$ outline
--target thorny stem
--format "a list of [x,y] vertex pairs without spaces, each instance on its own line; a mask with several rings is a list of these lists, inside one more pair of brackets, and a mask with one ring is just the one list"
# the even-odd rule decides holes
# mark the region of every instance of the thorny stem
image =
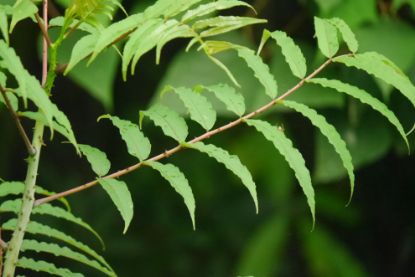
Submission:
[[[205,133],[195,138],[186,144],[195,143],[209,138],[212,136],[234,127],[244,122],[249,119],[261,114],[296,91],[301,87],[309,80],[313,78],[332,62],[332,59],[329,59],[313,72],[293,87],[277,98],[274,99],[265,105],[254,111],[225,125]],[[185,144],[181,144],[147,160],[128,167],[101,178],[102,179],[106,179],[117,178],[136,170],[145,165],[149,161],[157,161],[170,156],[186,148]],[[94,180],[85,184],[73,188],[66,191],[36,200],[33,206],[38,206],[55,200],[64,197],[83,191],[98,184],[99,180]]]
[[[31,156],[27,159],[28,164],[25,182],[25,190],[23,194],[22,202],[13,234],[11,240],[9,241],[4,264],[4,269],[3,273],[4,277],[12,277],[15,275],[15,271],[18,261],[19,254],[23,243],[24,235],[30,221],[30,217],[34,206],[35,196],[35,192],[41,149],[43,144],[44,124],[38,121],[37,121],[34,128],[32,144],[35,150],[35,155]],[[42,85],[45,86],[48,72],[48,49],[49,43],[46,36],[43,40],[42,65]],[[47,31],[48,27],[48,0],[43,0],[43,26]]]
[[27,134],[22,125],[18,116],[14,110],[7,95],[6,90],[2,87],[0,85],[0,92],[9,111],[14,120],[19,133],[27,149],[28,155],[33,156],[36,152],[29,139]]

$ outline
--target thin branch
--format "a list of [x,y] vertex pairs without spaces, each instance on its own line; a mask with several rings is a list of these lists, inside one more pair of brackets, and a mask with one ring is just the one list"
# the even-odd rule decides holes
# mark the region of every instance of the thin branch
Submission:
[[[188,142],[190,144],[198,142],[209,138],[212,136],[234,127],[260,114],[274,106],[278,102],[283,100],[301,87],[309,80],[318,74],[333,61],[329,59],[313,72],[305,78],[303,79],[296,85],[277,98],[271,101],[265,105],[254,111],[225,125],[205,133]],[[101,178],[106,179],[117,178],[136,170],[144,165],[149,161],[157,161],[170,156],[185,148],[184,146],[179,145],[151,158],[146,161],[138,163]],[[35,201],[34,206],[38,206],[79,192],[85,190],[98,184],[98,180],[94,180],[87,183],[60,193],[55,194],[47,197],[41,198]]]
[[14,120],[19,133],[27,149],[28,154],[31,156],[35,155],[36,151],[34,147],[32,145],[27,134],[24,129],[17,114],[14,110],[7,95],[6,90],[2,87],[0,85],[0,91],[4,100],[5,103],[11,115]]
[[37,12],[35,15],[36,20],[41,31],[43,35],[43,36],[47,43],[49,47],[53,44],[52,43],[49,36],[47,31],[48,27],[47,26],[47,22],[44,22]]
[[2,231],[0,227],[0,277],[2,276],[3,266],[3,259],[4,253],[7,247],[7,243],[3,241],[1,235],[1,231]]

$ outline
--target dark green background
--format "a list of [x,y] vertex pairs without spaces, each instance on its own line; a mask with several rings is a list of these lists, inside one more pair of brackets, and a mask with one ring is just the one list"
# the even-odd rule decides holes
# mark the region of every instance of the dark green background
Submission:
[[[180,197],[158,174],[148,169],[141,169],[123,178],[129,185],[135,204],[135,217],[127,234],[122,236],[122,219],[102,188],[96,187],[69,198],[74,213],[85,219],[101,234],[106,242],[105,256],[121,276],[413,276],[415,272],[415,163],[414,156],[407,156],[403,143],[388,122],[369,108],[333,92],[310,86],[298,91],[292,98],[317,108],[341,132],[351,151],[356,168],[356,189],[352,203],[345,208],[349,194],[348,180],[338,158],[330,145],[307,120],[296,114],[279,111],[265,115],[268,120],[283,127],[303,154],[312,173],[316,192],[316,229],[311,232],[311,217],[305,199],[290,169],[271,144],[250,129],[239,127],[208,140],[239,156],[251,171],[257,184],[261,211],[257,216],[247,191],[232,174],[212,160],[194,152],[184,152],[167,159],[181,168],[189,180],[195,194],[197,230],[193,231],[187,211]],[[116,130],[106,122],[95,122],[98,116],[109,112],[137,123],[139,110],[158,100],[158,94],[166,84],[177,86],[229,82],[226,77],[201,54],[193,51],[184,53],[185,40],[179,40],[166,46],[160,65],[156,66],[154,52],[148,54],[139,62],[135,75],[122,83],[118,55],[110,49],[89,68],[78,66],[68,78],[59,75],[52,98],[70,118],[79,142],[97,146],[108,154],[114,170],[133,164],[135,160],[129,156]],[[315,68],[323,61],[313,38],[313,16],[339,16],[349,23],[359,39],[361,51],[374,50],[386,55],[397,64],[415,81],[415,1],[335,0],[259,0],[250,2],[258,9],[258,16],[269,20],[269,25],[251,27],[229,35],[227,39],[254,47],[258,44],[263,27],[271,30],[282,29],[295,38],[307,57],[309,70]],[[70,145],[62,143],[58,136],[43,151],[38,184],[55,191],[61,191],[95,178],[87,162],[77,157]],[[391,88],[364,73],[332,65],[323,75],[337,78],[365,88],[388,105],[398,115],[407,131],[413,126],[415,111],[402,96]],[[0,106],[0,177],[6,180],[22,180],[25,174],[24,147],[6,110]],[[36,24],[26,21],[17,26],[11,38],[12,44],[31,73],[39,77],[41,70],[38,45],[40,36]],[[263,91],[247,67],[231,54],[219,56],[229,67],[241,83],[248,107],[252,109],[264,102]],[[296,83],[276,46],[269,42],[263,54],[278,82],[281,92]],[[144,130],[151,139],[155,154],[175,145],[150,124],[145,124]],[[60,222],[52,222],[88,244],[100,248],[92,236],[77,228]],[[127,11],[141,10],[153,1],[123,1]],[[61,53],[62,63],[69,57],[70,41]],[[203,130],[190,122],[192,138]],[[98,276],[97,272],[78,266],[88,276]],[[234,9],[234,14],[254,16],[243,9]],[[229,121],[229,114],[221,113],[219,124]],[[56,259],[56,263],[74,267],[63,259]],[[415,150],[415,140],[412,134],[409,139]],[[32,123],[24,121],[26,129],[32,128]],[[117,11],[116,20],[125,16]],[[62,7],[56,4],[58,11],[63,12]]]

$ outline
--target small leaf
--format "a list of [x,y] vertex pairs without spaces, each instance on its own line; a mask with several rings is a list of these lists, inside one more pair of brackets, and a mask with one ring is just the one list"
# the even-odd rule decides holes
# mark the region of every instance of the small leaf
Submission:
[[56,267],[54,264],[43,261],[30,259],[25,257],[21,257],[18,261],[16,266],[20,268],[28,269],[37,272],[42,272],[47,273],[58,276],[67,277],[69,276],[74,277],[80,277],[84,276],[83,274],[79,273],[74,273],[69,270],[70,269]]
[[187,25],[176,25],[171,28],[163,33],[159,38],[157,43],[156,52],[156,64],[159,64],[160,60],[161,52],[164,45],[176,38],[187,38],[195,36],[197,34]]
[[207,15],[216,11],[219,11],[229,9],[233,7],[240,6],[245,6],[250,8],[253,10],[255,9],[250,5],[242,1],[230,0],[219,0],[214,2],[203,4],[194,9],[190,10],[187,11],[183,16],[181,20],[183,22],[192,20],[198,17],[201,17]]
[[[18,111],[18,99],[15,95],[14,93],[7,91],[6,90],[6,94],[9,101],[13,110],[16,111]],[[4,99],[1,94],[0,97],[0,103],[3,103],[6,107],[6,104]]]
[[0,9],[0,30],[7,44],[9,44],[9,34],[8,29],[9,31],[7,16],[6,12],[1,7]]
[[106,115],[99,118],[106,118],[110,119],[114,126],[116,126],[119,130],[122,138],[125,142],[127,146],[128,152],[131,155],[137,157],[141,161],[147,159],[151,151],[151,146],[150,142],[147,137],[146,138],[137,125],[129,121],[121,119],[115,116]]
[[113,202],[116,206],[120,213],[125,223],[125,225],[123,233],[125,234],[130,224],[133,217],[134,210],[132,198],[129,190],[125,182],[113,179],[99,179],[99,182],[111,198]]
[[38,10],[36,6],[32,1],[28,0],[17,0],[13,6],[12,13],[12,18],[10,26],[10,33],[12,32],[15,26],[18,22],[34,15]]
[[232,31],[249,25],[266,23],[268,20],[254,18],[250,17],[225,16],[212,17],[214,18],[203,19],[196,22],[191,26],[195,30],[199,30],[203,29],[208,28],[200,33],[200,37],[207,37],[214,36]]
[[250,173],[248,169],[241,162],[238,157],[239,156],[229,154],[226,150],[220,148],[214,145],[207,145],[200,142],[196,142],[198,143],[186,144],[186,148],[187,147],[194,149],[206,154],[211,157],[215,159],[220,163],[222,163],[225,167],[231,171],[237,176],[239,177],[245,186],[249,191],[253,199],[255,206],[257,214],[258,212],[258,202],[257,195],[256,186]]
[[[47,215],[62,219],[71,222],[80,226],[91,232],[99,241],[104,248],[104,243],[102,239],[96,231],[88,224],[81,219],[75,216],[71,213],[59,207],[55,206],[46,203],[42,205],[34,207],[32,211],[33,214]],[[16,214],[20,213],[21,205],[22,200],[18,199],[16,200],[11,200],[3,202],[0,206],[0,213],[7,212],[12,212]]]
[[314,16],[314,22],[315,30],[319,48],[323,55],[329,58],[333,57],[339,49],[339,44],[337,34],[337,30],[328,20],[319,18]]
[[313,221],[313,226],[315,221],[315,205],[314,190],[312,186],[310,174],[307,168],[306,168],[304,159],[301,154],[297,149],[293,147],[291,140],[286,137],[282,131],[278,130],[278,128],[272,125],[265,121],[257,120],[247,120],[246,123],[250,126],[254,127],[258,131],[263,134],[265,138],[273,143],[275,147],[284,157],[287,161],[289,165],[294,171],[297,179],[307,199],[308,204],[312,215]]
[[183,197],[186,206],[189,212],[192,222],[194,230],[195,228],[195,201],[192,190],[186,178],[182,172],[175,166],[171,164],[163,164],[158,162],[150,161],[145,163],[146,165],[158,171],[164,179],[166,179],[176,191],[179,194]]
[[316,78],[309,80],[309,82],[321,85],[321,86],[334,89],[335,90],[349,95],[357,99],[363,103],[368,105],[388,119],[391,124],[395,126],[398,131],[409,149],[409,144],[404,130],[401,124],[398,119],[392,111],[384,104],[375,98],[365,91],[359,88],[337,80],[331,80],[323,78]]
[[351,29],[344,20],[343,20],[339,18],[332,18],[328,21],[336,27],[342,36],[350,51],[354,53],[358,51],[358,49],[359,45],[357,40],[356,39],[355,35]]
[[189,9],[189,8],[197,3],[203,1],[201,0],[177,0],[173,1],[169,0],[161,0],[159,1],[158,1],[153,5],[147,8],[144,13],[146,16],[146,18],[160,17],[162,16],[166,18],[169,18]]
[[[264,34],[262,39],[266,41],[269,36],[273,38],[281,48],[283,54],[293,74],[297,77],[301,79],[305,77],[307,70],[306,61],[304,56],[301,50],[298,45],[296,45],[294,41],[284,32],[280,31],[275,31],[271,33],[265,29]],[[265,42],[261,42],[262,45]]]
[[161,127],[165,135],[170,137],[174,139],[178,142],[184,142],[188,134],[188,129],[187,125],[185,121],[179,114],[167,107],[163,105],[159,104],[155,104],[145,111],[140,111],[140,126],[142,125],[142,121],[145,116],[154,122],[155,125]]
[[57,257],[64,257],[84,264],[96,269],[109,276],[115,276],[115,274],[95,261],[90,259],[84,255],[75,251],[74,251],[67,247],[63,247],[53,243],[40,242],[33,240],[24,240],[22,244],[21,250],[22,252],[33,251],[39,253],[48,253],[53,255]]
[[354,67],[363,70],[372,75],[382,80],[388,84],[393,86],[399,90],[412,104],[415,108],[415,86],[411,82],[407,76],[391,61],[382,55],[378,53],[374,52],[367,52],[365,53],[359,54],[352,56],[341,56],[334,59],[335,63],[336,62],[342,63],[349,67]]
[[354,191],[355,176],[354,175],[354,168],[352,162],[352,158],[350,153],[346,146],[346,144],[339,134],[336,130],[334,126],[328,123],[324,117],[316,112],[315,110],[310,108],[303,104],[284,100],[286,101],[280,102],[285,106],[293,109],[309,119],[313,125],[320,129],[321,133],[327,138],[332,146],[333,146],[340,157],[344,166],[348,173],[350,181],[350,196],[349,203],[351,199]]
[[[27,226],[26,233],[37,235],[41,235],[56,239],[64,242],[86,253],[100,262],[110,270],[112,270],[108,263],[104,259],[88,246],[84,244],[70,236],[58,230],[43,224],[31,220]],[[17,220],[15,219],[11,219],[2,225],[2,229],[12,231],[16,228]]]
[[91,34],[83,37],[77,41],[72,50],[71,56],[68,64],[65,70],[64,75],[68,74],[78,63],[87,57],[91,54],[97,42],[98,38],[98,34]]
[[111,165],[111,164],[106,155],[106,154],[98,149],[88,145],[79,144],[80,149],[82,153],[86,157],[88,161],[91,165],[94,172],[100,177],[105,175],[109,172]]
[[221,102],[225,104],[225,105],[229,111],[233,112],[239,116],[243,115],[245,111],[245,106],[244,97],[240,94],[236,92],[234,88],[226,84],[220,84],[216,85],[208,86],[203,86],[203,88],[215,94],[215,95]]
[[255,76],[264,87],[265,89],[265,93],[273,99],[277,96],[278,90],[277,84],[273,76],[270,72],[269,68],[262,60],[259,56],[255,55],[255,52],[247,48],[241,47],[237,48],[238,54],[248,65],[254,72]]
[[178,88],[171,88],[179,97],[182,101],[189,112],[191,119],[198,123],[206,130],[210,130],[214,126],[216,119],[216,113],[211,104],[207,99],[207,98],[200,94],[188,88],[182,87]]

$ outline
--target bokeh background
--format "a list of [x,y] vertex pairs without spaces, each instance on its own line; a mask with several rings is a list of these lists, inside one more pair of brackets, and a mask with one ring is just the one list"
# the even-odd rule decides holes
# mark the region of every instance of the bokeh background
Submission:
[[[251,130],[237,127],[209,140],[239,156],[251,171],[257,184],[260,203],[260,214],[256,214],[248,192],[230,172],[205,156],[186,151],[171,157],[169,161],[179,166],[188,178],[195,194],[197,207],[197,230],[193,231],[185,206],[166,181],[153,171],[144,168],[125,177],[135,200],[135,217],[127,234],[122,236],[122,220],[106,193],[99,186],[68,198],[75,214],[81,216],[101,234],[107,244],[104,255],[120,276],[413,276],[415,272],[415,155],[408,156],[404,144],[387,121],[369,108],[332,91],[306,85],[291,98],[317,108],[341,132],[351,151],[356,169],[356,190],[351,204],[346,207],[349,195],[349,184],[339,159],[330,145],[301,115],[276,110],[266,117],[283,128],[302,152],[312,173],[316,192],[317,221],[312,232],[312,221],[303,195],[290,168],[269,142]],[[138,112],[159,99],[159,94],[165,85],[184,86],[229,82],[222,72],[196,51],[184,52],[186,40],[178,40],[166,46],[160,64],[156,66],[154,52],[145,55],[138,65],[135,75],[122,82],[118,53],[110,49],[89,67],[80,64],[68,77],[59,76],[54,91],[53,99],[70,118],[79,141],[99,147],[107,153],[115,171],[136,162],[129,156],[117,131],[106,122],[96,123],[97,117],[108,112],[138,123]],[[253,47],[258,45],[263,28],[284,30],[295,39],[306,55],[309,68],[316,68],[323,60],[317,49],[313,34],[313,16],[340,17],[350,24],[358,37],[361,51],[374,50],[386,55],[398,65],[415,81],[415,0],[257,0],[249,2],[257,9],[259,17],[268,19],[269,25],[250,27],[228,35],[227,39]],[[87,163],[76,156],[70,145],[61,143],[61,137],[46,142],[47,146],[42,154],[39,184],[53,191],[61,191],[95,178]],[[364,73],[332,65],[323,75],[332,76],[366,89],[385,102],[398,115],[407,131],[414,125],[414,110],[403,97],[388,86]],[[23,180],[25,171],[24,147],[5,108],[0,105],[0,178],[7,180]],[[41,69],[39,55],[40,35],[36,25],[27,21],[16,26],[11,43],[31,72],[39,77]],[[220,56],[241,83],[248,107],[252,109],[264,102],[263,92],[250,70],[234,55],[225,53]],[[269,42],[263,54],[283,91],[296,83],[276,46]],[[175,145],[149,123],[143,126],[152,141],[154,154]],[[72,232],[78,238],[98,249],[99,245],[92,236],[75,227],[59,222],[51,222]],[[123,4],[129,13],[140,11],[155,1],[124,0]],[[79,32],[64,47],[59,56],[63,63],[69,58],[71,45],[84,33]],[[52,17],[62,13],[66,1],[58,0],[51,8]],[[233,14],[253,16],[252,12],[242,9],[234,9]],[[97,272],[79,266],[80,271],[87,272],[86,276],[99,276]],[[219,123],[229,122],[229,114],[221,112]],[[203,132],[198,126],[192,125],[192,137]],[[408,137],[415,150],[415,134]],[[124,18],[123,12],[117,11],[115,19]],[[27,129],[31,128],[31,122],[24,122]],[[170,102],[172,106],[180,110],[176,103]],[[60,264],[68,263],[58,258]]]

